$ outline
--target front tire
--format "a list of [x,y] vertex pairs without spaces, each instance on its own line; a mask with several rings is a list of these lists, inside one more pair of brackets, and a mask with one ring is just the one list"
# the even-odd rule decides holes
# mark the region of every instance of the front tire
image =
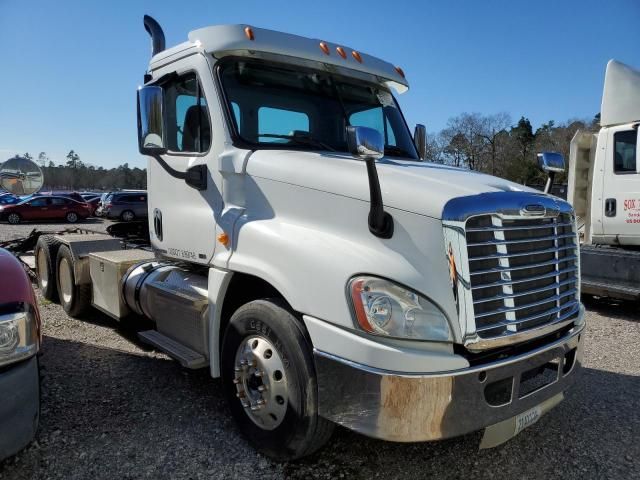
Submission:
[[318,415],[317,382],[311,348],[305,335],[303,325],[280,300],[257,300],[245,304],[234,313],[225,332],[222,347],[222,377],[225,394],[232,413],[240,429],[249,442],[260,452],[276,460],[284,461],[296,459],[311,454],[323,446],[330,438],[334,425]]
[[57,279],[57,254],[61,243],[52,235],[41,235],[38,239],[35,250],[35,256],[36,270],[38,285],[45,299],[54,302],[58,300]]
[[73,257],[69,249],[66,245],[62,245],[58,250],[57,259],[57,286],[61,305],[67,314],[72,317],[79,317],[87,313],[91,305],[91,284],[86,284],[76,285],[75,281],[74,264]]
[[7,217],[8,224],[9,223],[15,225],[20,223],[21,221],[21,216],[17,213],[10,213]]

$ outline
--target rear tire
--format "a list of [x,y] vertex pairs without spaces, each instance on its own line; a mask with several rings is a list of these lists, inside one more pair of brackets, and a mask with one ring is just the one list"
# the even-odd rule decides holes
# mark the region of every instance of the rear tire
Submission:
[[135,215],[133,211],[130,210],[126,210],[122,212],[120,216],[120,219],[125,222],[133,221],[135,219]]
[[20,215],[17,213],[10,213],[7,217],[8,224],[9,223],[15,225],[15,224],[19,224],[21,221],[22,220]]
[[72,255],[69,249],[66,245],[62,245],[58,250],[57,259],[57,285],[60,302],[63,308],[68,315],[74,317],[79,317],[88,312],[91,306],[91,285],[87,284],[75,285],[74,263]]
[[69,223],[76,223],[79,219],[79,215],[75,212],[68,212],[65,217],[66,221]]
[[270,299],[252,301],[239,308],[233,315],[225,332],[222,346],[221,365],[223,386],[230,409],[242,433],[259,452],[279,461],[293,460],[313,453],[324,445],[332,434],[334,424],[318,415],[317,381],[311,347],[305,336],[304,328],[281,300]]
[[57,254],[60,247],[60,242],[52,235],[41,235],[38,239],[35,250],[35,260],[38,285],[45,299],[54,302],[58,300],[57,280]]

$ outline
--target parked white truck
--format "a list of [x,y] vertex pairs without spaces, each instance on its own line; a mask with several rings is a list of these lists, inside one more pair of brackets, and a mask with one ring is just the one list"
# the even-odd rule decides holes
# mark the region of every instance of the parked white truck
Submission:
[[568,185],[568,201],[574,206],[578,219],[581,248],[581,277],[582,293],[634,300],[640,299],[640,163],[638,158],[640,151],[637,147],[640,121],[640,72],[612,59],[607,65],[601,109],[600,128],[598,133],[578,131],[572,140],[570,150]]
[[312,453],[327,441],[335,423],[378,439],[407,442],[447,438],[487,428],[481,445],[488,448],[512,437],[558,403],[580,368],[584,320],[578,281],[579,258],[574,212],[567,202],[494,177],[421,161],[425,129],[419,125],[413,139],[391,90],[404,92],[409,86],[402,69],[349,47],[244,25],[213,26],[192,31],[185,43],[165,50],[162,29],[148,16],[144,23],[152,38],[153,57],[138,96],[140,152],[148,156],[149,249],[124,248],[119,240],[101,235],[42,236],[35,251],[40,285],[47,298],[58,297],[67,312],[79,316],[91,305],[121,321],[133,312],[151,318],[156,328],[139,335],[189,368],[208,368],[213,377],[221,377],[231,412],[245,436],[259,451],[276,459],[293,459]]

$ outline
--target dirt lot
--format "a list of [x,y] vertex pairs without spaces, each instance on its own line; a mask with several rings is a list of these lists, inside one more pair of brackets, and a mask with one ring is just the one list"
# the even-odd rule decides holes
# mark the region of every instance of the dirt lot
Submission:
[[[0,464],[0,479],[5,479],[222,478],[537,478],[543,479],[640,478],[640,323],[637,304],[619,304],[600,300],[587,302],[588,329],[583,374],[564,402],[523,433],[501,447],[478,452],[479,433],[452,440],[426,444],[395,444],[372,440],[339,428],[327,447],[310,459],[288,464],[275,464],[254,452],[239,435],[227,411],[219,382],[208,377],[207,371],[187,371],[162,354],[150,350],[136,341],[135,325],[123,326],[98,313],[81,322],[67,317],[59,306],[41,301],[45,336],[41,359],[43,380],[41,425],[36,441],[20,454]],[[0,223],[0,240],[29,232],[34,225],[11,226]],[[66,225],[50,226],[55,230]]]

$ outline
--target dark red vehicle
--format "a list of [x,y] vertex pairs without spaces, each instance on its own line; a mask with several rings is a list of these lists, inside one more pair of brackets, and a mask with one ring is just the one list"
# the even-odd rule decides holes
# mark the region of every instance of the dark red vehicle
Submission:
[[82,202],[63,196],[52,196],[47,195],[32,197],[12,205],[0,205],[0,220],[5,220],[12,224],[17,224],[23,221],[46,221],[65,220],[70,223],[75,223],[80,220],[89,217],[93,212],[92,207],[86,202]]
[[30,282],[22,266],[14,256],[4,249],[0,249],[0,460],[14,454],[28,444],[34,437],[38,426],[40,407],[39,393],[40,387],[38,359],[36,355],[41,345],[41,322],[36,299]]

